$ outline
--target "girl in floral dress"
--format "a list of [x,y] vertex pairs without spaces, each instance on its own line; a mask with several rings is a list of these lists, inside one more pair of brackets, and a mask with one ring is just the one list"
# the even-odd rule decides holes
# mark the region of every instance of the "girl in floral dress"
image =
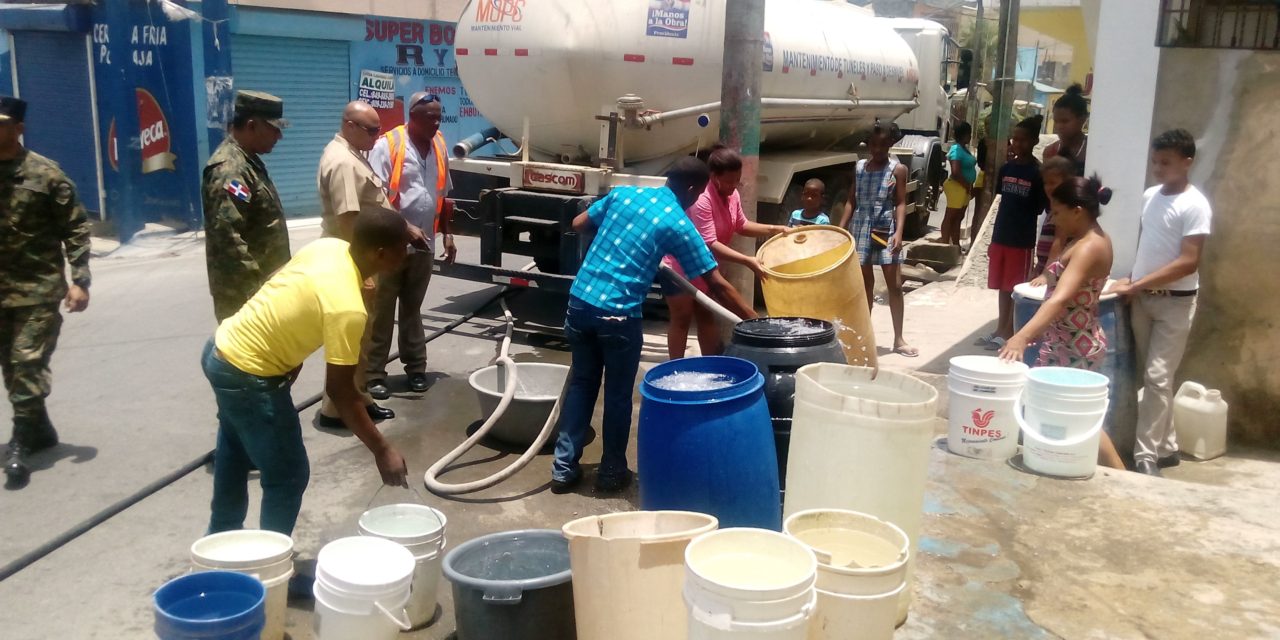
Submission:
[[[1100,206],[1109,202],[1112,194],[1096,177],[1087,179],[1077,177],[1064,181],[1050,196],[1050,205],[1060,237],[1073,238],[1064,248],[1057,260],[1048,265],[1044,273],[1048,286],[1046,299],[1033,318],[1001,348],[1000,357],[1007,361],[1021,361],[1027,344],[1043,337],[1036,366],[1055,366],[1100,371],[1106,356],[1107,339],[1099,320],[1099,301],[1112,267],[1113,251],[1111,240],[1098,223]],[[1099,463],[1105,466],[1123,469],[1124,465],[1105,430],[1100,445]]]

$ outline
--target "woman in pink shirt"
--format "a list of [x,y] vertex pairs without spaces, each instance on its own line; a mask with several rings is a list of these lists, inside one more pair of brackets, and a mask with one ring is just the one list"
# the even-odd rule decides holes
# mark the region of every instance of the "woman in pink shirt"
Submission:
[[[747,267],[761,278],[765,277],[762,267],[754,256],[741,253],[730,246],[731,239],[736,235],[760,238],[787,232],[787,227],[780,225],[768,225],[747,221],[737,189],[742,177],[742,159],[738,152],[717,143],[708,159],[712,179],[695,204],[686,211],[719,264],[734,263]],[[668,352],[671,359],[684,357],[690,326],[696,320],[699,346],[702,355],[718,355],[724,350],[715,316],[694,301],[693,297],[668,287],[663,287],[671,321],[668,333]],[[750,303],[735,295],[733,299],[716,299],[719,303],[745,319],[756,317]],[[679,266],[669,255],[663,262],[679,271]],[[693,284],[706,293],[706,287],[699,279]]]

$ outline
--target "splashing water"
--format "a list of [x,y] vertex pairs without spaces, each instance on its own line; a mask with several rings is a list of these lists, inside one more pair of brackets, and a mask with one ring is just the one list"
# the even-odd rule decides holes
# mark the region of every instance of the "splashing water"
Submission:
[[736,382],[728,376],[721,374],[698,372],[677,372],[654,380],[651,384],[660,389],[675,391],[708,391],[722,389],[731,386]]
[[768,318],[761,320],[766,324],[774,328],[779,335],[787,335],[794,336],[811,335],[820,333],[826,329],[819,324],[800,319]]

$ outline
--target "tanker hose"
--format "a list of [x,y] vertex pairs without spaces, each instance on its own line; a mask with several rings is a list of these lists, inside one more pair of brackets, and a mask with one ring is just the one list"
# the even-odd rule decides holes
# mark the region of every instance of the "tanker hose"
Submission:
[[[569,377],[541,430],[532,444],[520,457],[505,468],[485,478],[460,484],[443,483],[438,478],[446,469],[482,440],[503,415],[512,401],[518,388],[517,365],[508,355],[513,332],[514,320],[504,298],[501,305],[506,326],[505,333],[496,363],[504,372],[504,392],[495,410],[470,437],[431,466],[425,474],[424,481],[428,490],[437,495],[444,496],[470,493],[494,486],[512,477],[530,462],[541,450],[554,430],[568,383]],[[531,263],[520,270],[530,270],[535,264]]]
[[683,290],[693,296],[695,300],[724,320],[736,325],[744,320],[727,309],[699,290],[690,282],[665,264],[661,264],[659,268],[664,275],[671,279]]
[[455,144],[452,150],[454,157],[459,158],[465,158],[474,150],[490,142],[496,141],[501,134],[497,128],[490,127],[467,137]]

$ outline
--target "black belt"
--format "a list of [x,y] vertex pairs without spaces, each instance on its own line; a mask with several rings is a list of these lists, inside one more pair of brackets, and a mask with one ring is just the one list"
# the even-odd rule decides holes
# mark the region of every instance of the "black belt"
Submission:
[[1152,296],[1165,297],[1189,297],[1196,296],[1199,290],[1177,290],[1159,289],[1157,290],[1146,290],[1145,293]]

